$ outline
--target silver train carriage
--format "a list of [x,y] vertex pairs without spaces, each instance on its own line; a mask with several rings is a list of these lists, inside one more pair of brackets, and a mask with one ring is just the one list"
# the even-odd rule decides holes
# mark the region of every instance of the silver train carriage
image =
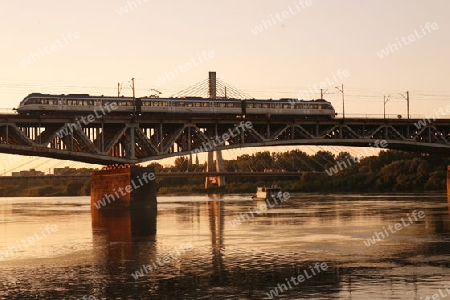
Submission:
[[324,118],[333,119],[336,114],[334,109],[330,102],[322,99],[306,101],[297,99],[261,100],[252,99],[248,100],[230,99],[212,99],[197,97],[175,98],[142,98],[122,97],[92,96],[85,94],[51,95],[47,94],[33,93],[23,99],[16,110],[20,114],[62,114],[66,113],[77,114],[87,114],[109,108],[110,113],[115,114],[129,113],[134,114],[171,114],[194,115],[209,115],[213,114],[228,115],[296,116]]

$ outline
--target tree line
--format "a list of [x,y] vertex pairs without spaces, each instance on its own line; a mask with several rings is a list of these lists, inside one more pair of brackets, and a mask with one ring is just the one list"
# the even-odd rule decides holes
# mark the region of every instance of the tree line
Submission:
[[[236,159],[223,161],[226,172],[272,172],[275,176],[267,177],[259,176],[245,177],[227,177],[225,187],[204,188],[205,178],[201,176],[183,177],[172,176],[156,178],[159,194],[220,192],[227,193],[254,193],[258,186],[279,185],[284,191],[297,192],[417,192],[431,191],[436,192],[445,191],[447,182],[447,167],[450,163],[450,158],[425,154],[392,150],[382,151],[376,156],[357,158],[346,152],[341,152],[336,155],[328,151],[319,151],[312,155],[299,150],[294,150],[285,152],[272,152],[266,151],[238,156]],[[90,180],[52,179],[48,177],[41,179],[16,180],[4,179],[0,177],[0,181],[5,181],[0,186],[0,196],[90,196]],[[177,157],[172,166],[163,166],[158,163],[151,163],[147,166],[154,168],[155,172],[204,172],[207,165],[192,161],[186,157]],[[95,169],[77,169],[76,174],[89,174]],[[283,176],[283,172],[299,172],[299,177]],[[75,172],[70,168],[68,172]]]
[[[407,192],[440,191],[446,190],[447,170],[447,165],[450,165],[450,159],[433,155],[393,150],[382,151],[376,156],[356,157],[347,152],[341,152],[336,155],[328,151],[319,151],[312,155],[299,150],[294,150],[280,153],[265,151],[256,153],[251,155],[247,154],[242,155],[233,160],[224,161],[226,172],[277,172],[276,176],[270,178],[264,177],[253,177],[249,178],[235,177],[226,178],[226,186],[220,190],[227,192],[254,192],[257,186],[264,186],[276,184],[287,190],[298,192]],[[204,191],[204,178],[193,177],[188,179],[172,177],[174,178],[159,178],[158,183],[161,191],[165,193],[176,192],[197,192]],[[193,163],[187,157],[178,157],[172,167],[164,167],[157,163],[149,164],[158,172],[200,172],[205,170],[206,164]],[[299,172],[299,177],[293,177],[283,176],[283,172]]]

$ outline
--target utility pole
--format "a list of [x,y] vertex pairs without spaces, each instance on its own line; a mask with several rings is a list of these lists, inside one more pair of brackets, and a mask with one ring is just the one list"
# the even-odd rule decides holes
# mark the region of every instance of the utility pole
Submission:
[[410,102],[409,91],[406,91],[406,96],[400,93],[400,94],[407,102],[407,118],[409,121],[410,117]]
[[337,87],[334,88],[338,89],[342,94],[342,105],[343,113],[342,111],[343,117],[343,121],[345,118],[345,108],[344,93],[344,86],[342,83],[341,88]]
[[121,88],[121,84],[119,82],[118,84],[118,97],[120,97]]
[[321,94],[320,99],[324,99],[323,96],[327,91],[328,90],[320,89]]
[[385,106],[386,108],[386,104],[390,99],[390,95],[386,96],[388,97],[384,96],[384,119],[386,119],[386,111]]
[[133,99],[134,113],[136,113],[137,108],[136,106],[135,91],[134,78],[131,78],[131,82],[132,94]]
[[407,104],[407,112],[408,116],[407,118],[409,121],[410,117],[410,110],[409,103],[410,105],[409,99],[410,101],[409,95],[409,91],[406,92],[407,98],[406,96]]

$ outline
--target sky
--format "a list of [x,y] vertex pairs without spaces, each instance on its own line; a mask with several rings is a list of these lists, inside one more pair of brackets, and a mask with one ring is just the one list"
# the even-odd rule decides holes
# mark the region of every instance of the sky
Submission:
[[319,84],[326,90],[324,98],[332,102],[338,113],[342,114],[342,93],[335,87],[343,84],[346,116],[383,116],[383,95],[391,95],[390,101],[386,105],[386,113],[391,116],[406,115],[405,91],[410,91],[410,113],[412,117],[422,117],[450,104],[450,90],[447,73],[450,66],[450,21],[448,17],[450,2],[443,0],[422,1],[416,0],[314,0],[182,1],[114,0],[108,1],[2,0],[0,14],[2,43],[0,59],[0,112],[9,112],[28,94],[34,92],[62,94],[77,93],[88,93],[92,95],[116,95],[118,82],[122,84],[122,94],[131,96],[130,81],[134,77],[137,97],[152,94],[151,88],[168,97],[207,78],[209,71],[217,71],[217,77],[254,98],[291,98],[320,99]]

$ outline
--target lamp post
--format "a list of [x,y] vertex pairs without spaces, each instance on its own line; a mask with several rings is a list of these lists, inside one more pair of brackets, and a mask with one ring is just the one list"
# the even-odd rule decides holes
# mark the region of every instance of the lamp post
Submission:
[[390,99],[390,95],[386,96],[388,97],[384,96],[384,119],[386,119],[386,111],[385,106],[386,108],[386,104]]
[[337,87],[334,88],[338,89],[342,94],[342,105],[343,113],[342,111],[343,117],[343,121],[345,118],[345,109],[344,94],[344,86],[342,83],[341,88]]

